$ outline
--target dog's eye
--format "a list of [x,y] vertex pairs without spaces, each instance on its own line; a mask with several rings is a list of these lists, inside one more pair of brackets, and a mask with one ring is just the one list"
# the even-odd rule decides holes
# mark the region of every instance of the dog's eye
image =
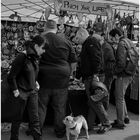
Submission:
[[66,118],[66,121],[68,121],[68,118]]

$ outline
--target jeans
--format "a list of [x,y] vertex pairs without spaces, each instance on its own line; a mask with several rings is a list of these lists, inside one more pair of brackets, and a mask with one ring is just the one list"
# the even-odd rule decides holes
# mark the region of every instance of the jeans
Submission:
[[90,98],[90,90],[89,92],[90,84],[92,79],[90,78],[91,79],[86,79],[85,82],[86,93],[88,98],[88,104],[89,108],[88,113],[88,124],[89,128],[93,126],[92,125],[96,124],[95,123],[96,117],[98,117],[100,121],[103,125],[109,125],[109,121],[108,112],[107,114],[106,110],[108,106],[108,96],[104,97],[101,101],[95,102]]
[[113,76],[111,77],[110,77],[106,75],[105,76],[104,84],[107,86],[108,91],[110,91],[112,82],[113,82],[113,78],[114,80]]
[[[26,104],[27,106],[28,111],[30,126],[30,128],[33,135],[41,135],[40,128],[39,120],[38,109],[38,95],[37,91],[29,92],[25,92],[21,90],[19,90],[20,94],[19,97],[16,98],[21,98],[22,100],[22,104],[20,104],[21,111],[20,114],[22,117],[25,109]],[[10,140],[18,140],[19,132],[20,125],[22,121],[22,119],[18,119],[17,121],[13,121],[12,123],[11,130],[11,136]]]
[[65,133],[65,125],[63,124],[63,120],[66,114],[66,104],[67,100],[68,92],[67,88],[63,89],[47,89],[41,88],[39,92],[39,111],[40,125],[42,130],[43,126],[43,123],[44,125],[47,110],[47,106],[50,100],[51,99],[52,99],[51,102],[52,100],[51,104],[54,110],[54,125],[56,134],[59,133]]
[[131,82],[132,81],[132,77],[130,76],[126,77],[118,77],[115,82],[115,96],[116,108],[117,116],[117,120],[119,124],[124,124],[124,118],[127,117],[128,117],[127,106],[126,108],[125,96],[124,98],[127,88]]
[[105,74],[105,78],[104,83],[106,86],[109,92],[108,103],[108,104],[107,111],[109,107],[110,94],[111,86],[111,85],[114,79],[112,75],[112,77],[110,77],[106,75]]

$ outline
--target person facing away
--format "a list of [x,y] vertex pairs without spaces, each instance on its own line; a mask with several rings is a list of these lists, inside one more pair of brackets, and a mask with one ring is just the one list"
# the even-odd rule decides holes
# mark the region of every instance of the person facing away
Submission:
[[[89,110],[88,111],[88,123],[89,129],[91,129],[95,122],[95,119],[92,118],[95,118],[96,114],[97,113],[94,113],[98,111],[98,117],[99,116],[101,116],[101,122],[105,122],[103,123],[106,124],[108,123],[108,126],[110,126],[108,118],[108,116],[105,111],[106,110],[102,110],[102,107],[96,103],[94,103],[90,97],[91,93],[90,91],[91,83],[94,77],[98,77],[99,74],[102,69],[102,52],[101,48],[102,40],[100,36],[99,35],[89,36],[89,35],[86,29],[81,28],[77,31],[76,38],[78,44],[82,44],[82,50],[80,55],[81,61],[81,72],[83,80],[85,84],[86,92],[88,99]],[[93,107],[94,105],[94,109]]]
[[126,105],[125,98],[124,98],[127,88],[132,81],[132,76],[134,75],[130,75],[125,72],[126,65],[127,59],[127,52],[126,48],[129,47],[127,43],[124,40],[124,39],[129,40],[130,43],[132,41],[125,37],[124,38],[122,31],[118,29],[112,29],[109,33],[110,37],[113,42],[118,43],[118,46],[116,52],[116,58],[115,73],[114,73],[117,77],[115,81],[115,93],[114,91],[115,96],[116,108],[117,116],[117,120],[114,120],[113,124],[112,122],[112,125],[114,128],[123,129],[125,128],[125,124],[128,124],[130,120],[129,119],[129,118]]
[[76,64],[77,58],[74,49],[71,44],[67,39],[63,37],[63,38],[56,34],[57,32],[57,26],[56,22],[52,20],[47,20],[45,28],[46,30],[43,34],[44,37],[46,41],[45,48],[45,52],[42,56],[41,60],[40,61],[40,71],[38,77],[40,85],[39,96],[39,108],[40,124],[42,129],[45,119],[47,106],[50,99],[53,99],[51,100],[51,104],[54,110],[54,131],[57,137],[62,138],[65,134],[65,127],[62,121],[64,119],[65,115],[66,104],[68,93],[68,88],[69,78],[72,71]]
[[[21,104],[19,104],[20,108],[21,108],[19,118],[17,120],[13,120],[12,122],[11,131],[11,135],[10,140],[18,140],[19,138],[19,130],[22,119],[22,117],[20,119],[20,116],[22,116],[25,109],[26,104],[27,106],[28,111],[30,126],[31,132],[31,136],[32,134],[34,140],[39,140],[40,138],[41,133],[40,130],[40,126],[38,112],[38,90],[39,86],[37,82],[37,77],[39,69],[38,63],[39,59],[39,57],[46,51],[42,49],[44,48],[45,40],[40,36],[38,35],[34,37],[29,41],[26,41],[24,45],[26,49],[25,49],[24,53],[20,53],[13,62],[12,65],[10,72],[8,75],[8,81],[11,91],[13,94],[14,98],[20,98],[21,100]],[[28,103],[27,101],[28,99]]]
[[108,41],[110,40],[105,39],[103,45],[102,45],[104,60],[104,68],[105,78],[104,82],[110,92],[110,90],[112,81],[113,81],[114,69],[116,60],[115,59],[115,48],[113,46],[112,42]]
[[105,39],[103,44],[102,47],[103,51],[104,63],[104,76],[105,74],[104,84],[106,85],[109,92],[108,104],[107,111],[109,107],[110,94],[111,86],[114,79],[114,70],[116,62],[115,55],[116,50],[115,49],[113,46],[113,43],[107,39]]

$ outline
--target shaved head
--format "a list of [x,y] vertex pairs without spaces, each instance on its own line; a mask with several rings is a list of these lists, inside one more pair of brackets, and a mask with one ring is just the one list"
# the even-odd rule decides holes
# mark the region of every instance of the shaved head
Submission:
[[80,28],[79,29],[76,34],[75,39],[76,40],[78,44],[83,44],[83,43],[87,38],[89,35],[88,31],[86,29]]
[[76,32],[82,36],[89,36],[89,34],[87,30],[83,28],[81,28]]

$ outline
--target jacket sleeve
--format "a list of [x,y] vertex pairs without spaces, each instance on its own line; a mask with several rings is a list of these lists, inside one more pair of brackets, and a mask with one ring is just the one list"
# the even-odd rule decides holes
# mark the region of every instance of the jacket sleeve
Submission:
[[116,64],[115,55],[115,51],[112,47],[111,45],[107,44],[106,43],[103,47],[104,59],[104,71],[106,74],[107,75],[111,76],[114,74],[115,62]]
[[15,59],[12,64],[12,66],[10,72],[10,74],[9,72],[7,79],[8,77],[7,81],[8,79],[8,83],[12,91],[18,89],[17,83],[16,79],[19,74],[23,68],[24,66],[25,56],[26,58],[25,54],[19,54]]
[[76,63],[78,60],[75,50],[71,44],[70,41],[68,47],[69,45],[69,57],[68,62],[71,63]]
[[89,54],[90,63],[92,67],[93,72],[94,74],[98,74],[102,69],[102,52],[101,48],[102,50],[100,43],[95,40],[91,38],[91,39],[87,45],[88,47],[87,48],[88,56]]
[[123,73],[124,70],[126,66],[126,59],[127,57],[126,56],[127,54],[125,46],[126,45],[125,42],[121,41],[118,46],[116,53],[116,63],[115,72],[116,74]]
[[106,44],[106,46],[103,46],[104,54],[104,61],[106,62],[111,61],[115,61],[115,55],[113,49],[110,45]]

